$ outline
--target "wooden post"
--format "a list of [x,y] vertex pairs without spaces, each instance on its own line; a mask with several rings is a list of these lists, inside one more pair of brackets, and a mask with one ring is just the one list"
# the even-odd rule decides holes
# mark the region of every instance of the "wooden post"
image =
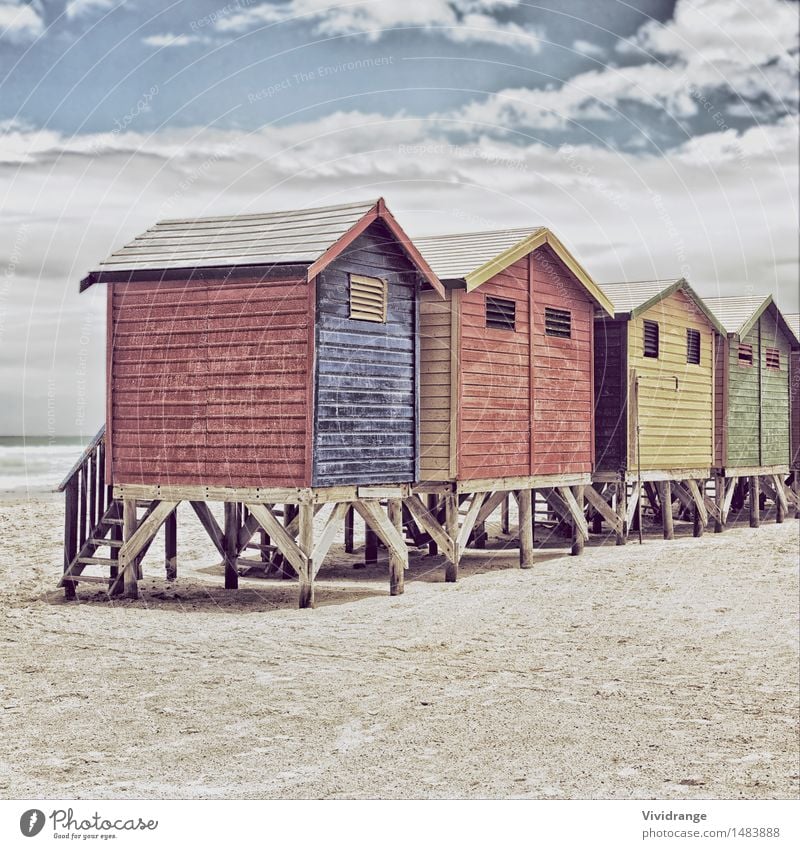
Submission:
[[[117,581],[119,574],[119,569],[118,565],[110,565],[110,576],[109,585],[113,588],[112,595],[118,595],[122,594],[123,590],[122,582]],[[123,527],[116,523],[111,526],[111,540],[118,542],[122,542],[123,538]],[[118,562],[119,558],[119,547],[115,546],[111,548],[110,557],[112,561]],[[114,514],[116,518],[122,518],[120,509],[116,509]]]
[[510,533],[510,510],[509,495],[506,494],[501,503],[501,532],[506,535]]
[[260,552],[260,559],[262,563],[267,564],[270,560],[268,548],[266,547],[270,545],[270,538],[268,533],[264,530],[260,528],[259,539],[261,547]]
[[[435,513],[438,505],[438,497],[435,493],[427,495],[427,504],[428,510]],[[438,553],[438,545],[432,538],[428,546],[428,556],[436,556]],[[434,515],[434,520],[439,521],[438,515]]]
[[795,508],[795,518],[800,520],[800,471],[794,471],[792,474],[792,489],[795,494],[795,499],[796,503]]
[[444,496],[445,508],[445,530],[452,543],[453,553],[452,560],[448,559],[446,565],[445,582],[456,582],[458,577],[460,554],[457,543],[458,533],[458,497],[454,494],[449,493]]
[[[572,525],[572,535],[571,556],[577,556],[583,553],[584,547],[584,540],[577,523],[574,519]],[[573,495],[580,511],[583,512],[584,508],[584,485],[577,485],[572,488]]]
[[225,589],[238,589],[238,575],[236,564],[238,554],[239,512],[237,502],[226,502],[224,504],[224,538],[225,556],[224,560],[225,570]]
[[779,475],[775,475],[776,496],[775,500],[776,516],[776,524],[782,524],[786,517],[786,503],[783,497],[779,497],[784,493],[779,493],[779,488],[783,487],[783,481]]
[[619,526],[620,530],[617,531],[615,540],[616,546],[625,545],[627,530],[626,524],[627,511],[626,484],[624,479],[615,483],[616,508],[616,513],[619,520]]
[[167,518],[165,522],[165,565],[166,579],[173,582],[177,577],[177,507]]
[[304,503],[299,505],[299,528],[298,545],[307,559],[305,565],[298,571],[300,582],[298,608],[313,608],[315,603],[314,594],[314,585],[313,564],[311,560],[311,556],[313,549],[313,534],[314,508],[312,504]]
[[487,535],[484,522],[482,522],[474,527],[473,534],[472,533],[474,547],[481,549],[486,549]]
[[[79,493],[78,476],[74,474],[67,484],[65,495],[64,559],[63,569],[65,574],[77,554],[78,514],[78,499]],[[69,581],[64,584],[65,599],[71,600],[76,598],[76,588],[74,582]]]
[[[404,591],[404,564],[402,560],[391,554],[390,555],[389,565],[390,581],[390,596],[402,595]],[[403,516],[402,499],[389,498],[387,505],[388,518],[397,530],[401,537],[403,536]]]
[[365,522],[365,565],[373,565],[377,563],[378,559],[378,537],[372,528]]
[[[129,562],[123,564],[123,572],[124,594],[126,597],[134,599],[138,598],[137,570],[137,558],[133,557]],[[135,533],[137,526],[137,511],[135,499],[126,498],[123,502],[123,540],[126,541]]]
[[714,493],[715,503],[719,512],[719,517],[715,517],[714,528],[714,533],[721,533],[724,529],[724,523],[723,519],[725,495],[725,479],[724,475],[718,473],[714,475],[715,487]]
[[529,489],[520,489],[518,496],[519,531],[520,561],[520,569],[530,568],[534,565],[533,558],[534,554],[533,539],[533,492]]
[[353,506],[349,507],[345,516],[344,527],[344,547],[346,553],[352,554],[354,550],[354,511]]
[[661,507],[663,531],[663,537],[666,541],[674,539],[674,525],[672,507],[671,482],[667,480],[658,482],[658,490]]
[[[695,499],[693,506],[692,514],[693,518],[693,537],[701,537],[703,534],[705,525],[702,513],[701,514],[700,506]],[[700,486],[700,496],[702,499],[703,491],[702,486]]]
[[760,484],[758,476],[749,476],[749,523],[751,528],[758,528],[760,524]]

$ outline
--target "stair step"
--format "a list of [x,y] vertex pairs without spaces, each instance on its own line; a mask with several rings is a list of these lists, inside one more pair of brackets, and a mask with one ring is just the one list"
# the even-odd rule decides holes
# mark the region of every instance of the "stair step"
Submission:
[[251,549],[265,551],[276,551],[278,550],[277,546],[269,544],[249,543],[244,547],[247,549]]
[[115,518],[111,517],[109,518],[105,518],[101,520],[101,524],[116,525],[123,525],[123,518]]
[[62,577],[62,583],[77,583],[81,582],[102,584],[106,585],[109,583],[109,579],[105,577],[80,574],[82,575],[66,575]]
[[91,564],[111,566],[119,566],[118,561],[110,558],[94,557],[81,557],[76,561],[80,564],[88,565]]
[[94,537],[88,541],[92,544],[98,546],[107,546],[113,548],[122,548],[123,542],[119,540],[108,539],[94,538]]

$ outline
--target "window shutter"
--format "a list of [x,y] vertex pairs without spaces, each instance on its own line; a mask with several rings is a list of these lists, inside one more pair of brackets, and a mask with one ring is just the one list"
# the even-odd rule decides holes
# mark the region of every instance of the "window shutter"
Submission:
[[772,369],[780,370],[780,353],[779,349],[769,347],[765,349],[766,363],[766,367]]
[[752,366],[753,357],[752,346],[751,344],[746,344],[740,343],[738,346],[738,363],[742,366]]
[[659,354],[659,326],[657,322],[644,320],[643,325],[643,352],[645,357],[658,358]]
[[494,297],[490,296],[486,296],[485,306],[486,314],[486,327],[491,328],[515,331],[516,307],[516,302],[513,300]]
[[701,346],[701,339],[699,331],[692,329],[687,329],[687,363],[692,364],[700,364]]
[[382,323],[386,321],[387,309],[387,282],[379,278],[350,274],[350,319],[361,320]]
[[564,338],[571,338],[571,312],[567,310],[545,307],[545,331],[546,335]]

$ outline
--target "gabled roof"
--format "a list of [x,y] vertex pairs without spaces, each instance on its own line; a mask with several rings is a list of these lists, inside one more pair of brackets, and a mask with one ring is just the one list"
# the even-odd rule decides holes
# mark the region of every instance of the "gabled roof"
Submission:
[[763,313],[769,309],[773,309],[780,328],[789,339],[792,347],[800,345],[796,332],[778,308],[771,295],[765,296],[735,296],[729,297],[707,298],[706,302],[717,317],[731,338],[741,339],[747,335]]
[[443,296],[444,289],[428,264],[388,210],[383,199],[332,206],[258,214],[165,220],[158,223],[101,262],[98,268],[81,281],[81,291],[112,273],[176,269],[225,268],[244,266],[308,265],[307,275],[309,279],[318,273],[337,256],[375,220],[382,220],[401,244],[409,258],[432,286]]
[[794,335],[800,346],[800,313],[796,314],[786,314],[783,316],[788,326]]
[[602,288],[614,305],[616,317],[632,319],[645,312],[666,298],[678,291],[683,291],[697,306],[717,331],[724,335],[725,330],[716,317],[703,300],[691,287],[685,278],[637,281],[602,284]]
[[602,290],[575,258],[548,228],[542,226],[433,236],[416,237],[413,241],[441,280],[464,281],[468,292],[473,290],[521,258],[544,244],[548,244],[581,283],[596,303],[609,314],[613,315],[612,305]]

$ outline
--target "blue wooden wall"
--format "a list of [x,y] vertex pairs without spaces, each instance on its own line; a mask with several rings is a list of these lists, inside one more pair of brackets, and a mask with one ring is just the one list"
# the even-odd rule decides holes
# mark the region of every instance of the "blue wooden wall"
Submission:
[[[418,373],[417,336],[418,321],[417,272],[387,228],[377,221],[317,278],[317,308],[313,486],[348,484],[411,482],[416,478],[418,420],[415,399]],[[386,324],[349,319],[349,273],[379,277],[388,280],[388,308]]]

